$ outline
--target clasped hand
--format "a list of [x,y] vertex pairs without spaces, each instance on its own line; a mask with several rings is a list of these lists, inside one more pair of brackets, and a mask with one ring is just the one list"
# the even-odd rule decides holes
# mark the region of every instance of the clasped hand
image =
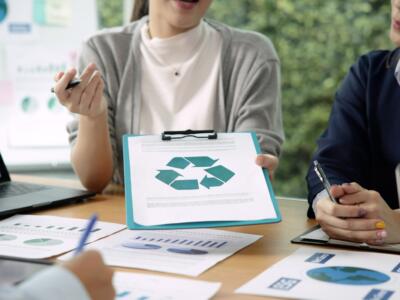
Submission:
[[329,235],[331,238],[356,242],[363,242],[374,245],[381,245],[385,243],[400,243],[400,212],[397,210],[392,210],[387,204],[378,192],[365,189],[356,183],[352,183],[333,186],[331,189],[332,196],[339,200],[339,204],[334,203],[328,198],[321,199],[316,204],[316,219],[325,233]]

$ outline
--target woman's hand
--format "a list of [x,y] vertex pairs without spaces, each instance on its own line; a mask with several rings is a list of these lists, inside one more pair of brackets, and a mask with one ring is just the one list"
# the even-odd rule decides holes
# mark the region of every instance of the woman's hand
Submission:
[[400,221],[398,213],[390,209],[377,192],[365,190],[355,182],[351,184],[344,184],[340,186],[333,186],[331,189],[332,196],[338,199],[340,204],[333,203],[327,198],[319,200],[316,205],[316,218],[321,227],[331,238],[359,242],[365,242],[370,244],[379,245],[386,243],[391,243],[400,242],[395,236],[399,236]]
[[378,192],[365,189],[356,183],[342,185],[345,195],[340,199],[340,203],[344,205],[349,205],[358,206],[366,212],[364,218],[369,220],[374,219],[379,219],[385,222],[381,225],[385,228],[386,235],[382,236],[381,241],[378,241],[378,244],[387,243],[400,243],[400,211],[392,210]]
[[261,154],[256,157],[256,164],[264,168],[268,169],[270,178],[272,180],[274,177],[275,170],[277,169],[279,163],[279,159],[275,156],[268,154]]
[[56,84],[54,88],[56,94],[61,104],[66,107],[70,112],[79,114],[91,118],[95,118],[106,111],[106,104],[103,95],[104,84],[100,74],[96,69],[95,64],[89,64],[83,72],[80,78],[81,79],[81,83],[72,89],[65,89],[69,81],[71,81],[76,75],[76,70],[72,69],[65,73],[60,71],[55,77]]

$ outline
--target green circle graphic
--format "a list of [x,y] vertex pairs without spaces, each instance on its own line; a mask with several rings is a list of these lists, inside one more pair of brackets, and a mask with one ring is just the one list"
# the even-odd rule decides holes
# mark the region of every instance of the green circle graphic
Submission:
[[5,234],[0,234],[0,241],[9,241],[17,239],[17,237],[13,235]]
[[0,24],[7,16],[8,9],[7,4],[5,0],[0,0]]
[[33,246],[51,246],[63,244],[63,241],[61,240],[52,239],[48,238],[40,238],[36,239],[33,239],[24,241],[24,245],[25,244]]
[[373,270],[363,268],[343,266],[332,266],[328,267],[324,267],[312,269],[307,271],[307,275],[313,279],[330,283],[340,284],[347,285],[371,285],[380,284],[386,282],[390,280],[389,276],[383,273]]

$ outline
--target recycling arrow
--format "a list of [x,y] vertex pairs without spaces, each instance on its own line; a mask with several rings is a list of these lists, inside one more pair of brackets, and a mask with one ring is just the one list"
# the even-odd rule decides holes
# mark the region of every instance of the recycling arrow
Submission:
[[158,170],[159,172],[156,176],[157,179],[169,185],[171,183],[178,177],[182,175],[177,172],[173,170]]
[[207,175],[202,179],[203,180],[199,183],[208,189],[210,189],[210,187],[215,187],[220,186],[224,184],[224,182],[218,179],[213,177],[208,177]]
[[196,157],[185,157],[186,161],[187,160],[195,166],[193,167],[210,167],[214,165],[214,163],[218,161],[218,159],[216,160],[211,159],[210,157],[204,156],[198,156]]

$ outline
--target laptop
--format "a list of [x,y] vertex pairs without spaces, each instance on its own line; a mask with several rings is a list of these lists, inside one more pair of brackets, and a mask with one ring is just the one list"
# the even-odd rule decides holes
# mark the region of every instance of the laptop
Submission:
[[8,171],[0,153],[0,218],[23,212],[27,212],[41,208],[76,202],[94,196],[95,193],[77,189],[68,188],[34,184],[11,181],[11,179]]

